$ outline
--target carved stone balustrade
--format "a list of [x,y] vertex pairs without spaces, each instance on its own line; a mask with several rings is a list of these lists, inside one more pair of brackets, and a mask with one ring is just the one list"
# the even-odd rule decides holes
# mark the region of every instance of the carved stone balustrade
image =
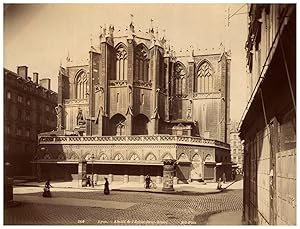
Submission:
[[211,139],[206,139],[198,137],[187,136],[167,135],[132,135],[130,136],[39,136],[39,144],[79,144],[77,145],[86,144],[142,144],[179,144],[208,146],[212,146],[225,149],[230,149],[229,144],[215,140]]

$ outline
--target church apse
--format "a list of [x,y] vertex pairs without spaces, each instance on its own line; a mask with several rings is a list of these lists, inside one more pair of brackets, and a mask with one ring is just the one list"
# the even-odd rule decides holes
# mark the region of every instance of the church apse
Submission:
[[[223,148],[222,154],[228,154],[229,148],[221,134],[227,128],[224,117],[226,113],[222,104],[222,93],[226,90],[224,82],[225,78],[221,80],[221,70],[226,61],[219,61],[220,57],[227,58],[221,50],[215,50],[211,53],[193,50],[189,50],[187,54],[177,54],[166,39],[162,37],[151,28],[145,33],[135,31],[133,23],[124,31],[114,31],[114,27],[110,26],[108,31],[102,27],[100,37],[100,42],[90,50],[90,60],[84,64],[78,65],[69,62],[65,74],[68,79],[69,95],[62,95],[62,111],[65,116],[62,122],[67,124],[61,128],[69,131],[80,132],[80,136],[59,136],[52,141],[46,138],[41,138],[40,144],[46,147],[48,143],[54,145],[70,145],[75,149],[83,153],[87,151],[87,146],[94,145],[92,149],[95,154],[105,151],[107,157],[96,157],[94,167],[95,171],[101,172],[101,176],[108,175],[114,176],[114,171],[118,171],[118,177],[122,175],[143,176],[147,170],[152,175],[159,176],[158,181],[162,178],[163,165],[162,161],[164,152],[170,151],[172,158],[180,159],[181,168],[177,167],[178,175],[183,182],[187,182],[203,180],[207,177],[212,180],[216,178],[211,169],[216,167],[214,163],[209,162],[206,169],[204,165],[203,153],[210,153],[214,159],[214,155],[218,148]],[[201,154],[193,158],[192,152],[201,149]],[[181,146],[185,149],[180,157],[176,155]],[[127,157],[126,152],[134,152],[135,157]],[[123,157],[111,157],[118,151]],[[151,159],[145,159],[148,152],[152,152]]]

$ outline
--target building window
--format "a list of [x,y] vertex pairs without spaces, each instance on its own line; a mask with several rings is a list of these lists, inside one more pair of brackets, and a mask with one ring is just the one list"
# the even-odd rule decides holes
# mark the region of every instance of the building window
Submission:
[[186,70],[183,64],[179,62],[178,61],[175,65],[174,72],[174,94],[177,95],[185,95],[186,93]]
[[27,135],[25,136],[29,138],[30,136],[30,129],[26,129],[25,135]]
[[20,127],[18,127],[17,130],[17,136],[21,136],[21,132],[22,132]]
[[30,106],[31,104],[31,100],[29,99],[27,99],[27,106]]
[[9,101],[12,97],[11,92],[9,90],[7,93],[7,98]]
[[236,154],[236,149],[233,149],[233,154]]
[[26,112],[25,119],[26,121],[30,121],[30,112]]
[[46,111],[49,111],[49,107],[50,106],[46,105]]
[[116,98],[118,104],[119,101],[119,93],[117,93]]
[[17,117],[18,120],[23,120],[22,116],[22,112],[19,108],[18,110]]
[[144,94],[141,94],[141,105],[145,104],[144,103]]
[[127,64],[128,66],[127,52],[125,47],[122,43],[117,49],[116,54],[116,80],[127,80]]
[[214,84],[213,75],[213,71],[211,66],[209,62],[205,61],[198,67],[196,80],[195,84],[195,92],[202,93],[213,92]]
[[18,94],[17,101],[20,103],[24,102],[23,101],[23,97],[19,95]]
[[144,45],[143,44],[139,44],[136,49],[135,62],[135,80],[148,81],[149,75],[148,77],[149,64],[148,51]]
[[76,97],[75,95],[76,99],[82,99],[87,98],[87,87],[88,81],[86,72],[84,70],[80,70],[75,77]]

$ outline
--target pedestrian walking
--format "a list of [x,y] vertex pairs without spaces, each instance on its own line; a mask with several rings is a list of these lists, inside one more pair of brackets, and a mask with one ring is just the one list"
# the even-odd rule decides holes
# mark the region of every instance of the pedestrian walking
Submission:
[[89,175],[87,178],[86,185],[90,187],[91,185],[91,180]]
[[222,181],[221,177],[219,178],[217,184],[218,182],[217,188],[218,190],[222,190]]
[[226,182],[226,176],[224,171],[222,176],[223,180],[224,185]]
[[236,170],[234,169],[232,169],[231,178],[233,180],[237,179],[236,178]]
[[146,183],[145,189],[146,187],[146,189],[150,189],[150,185],[151,179],[149,175],[146,175],[145,181]]
[[110,194],[109,187],[109,183],[107,178],[103,178],[105,179],[104,190],[104,194],[106,195]]

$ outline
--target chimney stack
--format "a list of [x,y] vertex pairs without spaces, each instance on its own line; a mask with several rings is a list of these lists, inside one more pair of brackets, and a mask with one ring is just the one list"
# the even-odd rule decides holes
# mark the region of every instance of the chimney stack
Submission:
[[17,69],[17,74],[23,78],[23,79],[27,80],[28,74],[28,67],[26,66],[18,66]]
[[38,84],[39,80],[38,82],[38,77],[39,73],[35,72],[33,74],[33,82],[37,84]]
[[50,90],[50,78],[46,78],[42,79],[39,81],[41,86],[45,88],[46,89]]

